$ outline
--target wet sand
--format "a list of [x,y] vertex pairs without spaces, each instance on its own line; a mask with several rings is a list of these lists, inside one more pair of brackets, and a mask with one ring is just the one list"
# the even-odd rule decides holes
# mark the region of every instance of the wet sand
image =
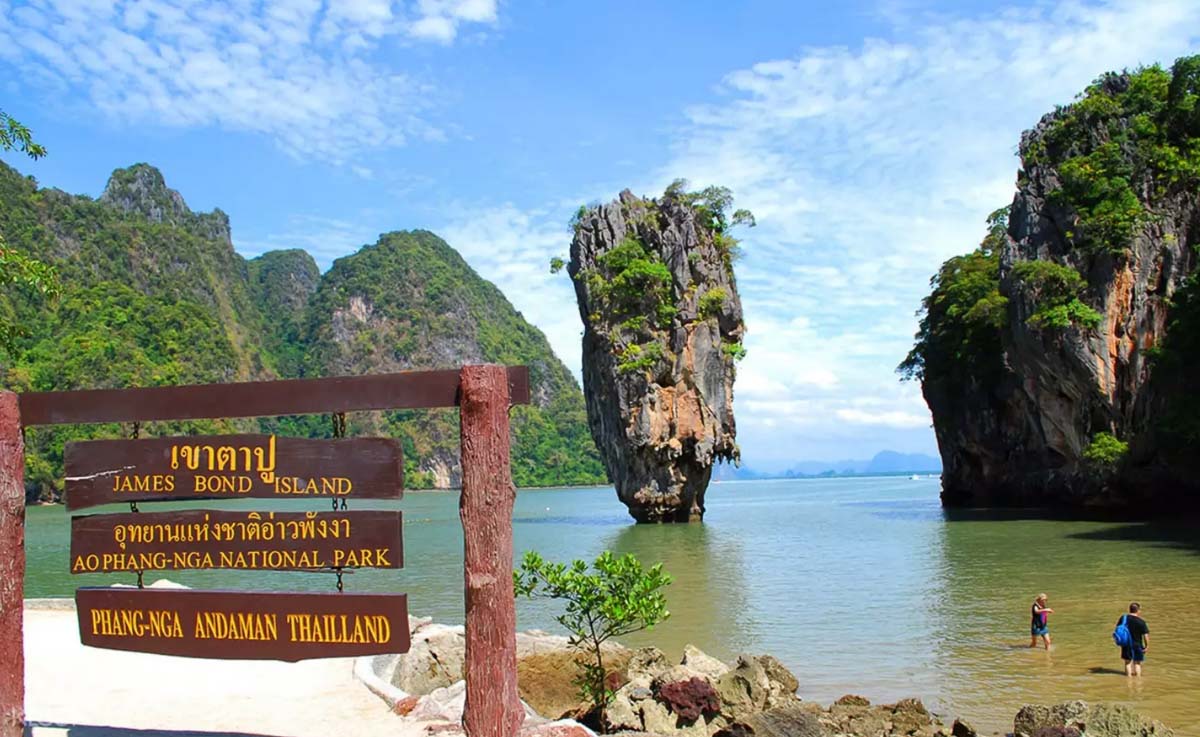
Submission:
[[25,606],[26,706],[27,735],[83,737],[167,737],[218,736],[325,737],[342,733],[366,737],[416,737],[425,735],[424,725],[407,722],[389,712],[387,705],[353,677],[353,658],[313,660],[293,664],[271,661],[228,661],[172,657],[88,648],[80,644],[75,611],[69,600],[47,603],[31,600]]

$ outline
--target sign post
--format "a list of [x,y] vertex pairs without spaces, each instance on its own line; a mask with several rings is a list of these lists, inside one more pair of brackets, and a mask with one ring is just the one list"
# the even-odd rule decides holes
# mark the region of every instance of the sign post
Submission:
[[23,475],[24,454],[17,394],[0,391],[0,652],[4,653],[0,676],[0,737],[22,737],[24,726],[23,588],[25,568],[24,535],[25,499]]
[[[139,589],[79,589],[76,600],[82,642],[91,646],[197,657],[296,659],[408,651],[407,600],[404,594],[343,594],[342,569],[402,567],[401,514],[384,510],[346,511],[346,498],[399,498],[403,476],[399,444],[389,439],[310,440],[259,435],[241,435],[72,443],[66,449],[68,509],[128,501],[131,513],[82,516],[72,519],[72,573],[136,571]],[[23,586],[24,582],[24,426],[159,421],[450,407],[460,407],[463,486],[460,507],[465,543],[467,701],[463,721],[469,737],[514,737],[524,717],[517,690],[512,557],[512,514],[515,496],[510,469],[509,407],[530,402],[529,368],[482,365],[453,370],[193,386],[13,393],[0,391],[0,653],[0,737],[20,737],[24,728]],[[213,569],[332,570],[338,574],[337,594],[290,594],[208,591],[154,591],[140,588],[143,570]],[[138,514],[136,503],[184,499],[283,498],[332,501],[331,511],[235,513],[204,509]]]
[[513,547],[512,514],[516,494],[510,472],[509,389],[504,366],[465,366],[461,371],[461,458],[463,475],[460,510],[464,536],[465,580],[465,655],[466,697],[463,723],[468,737],[513,737],[525,717],[518,693],[515,630],[515,603],[513,585]]

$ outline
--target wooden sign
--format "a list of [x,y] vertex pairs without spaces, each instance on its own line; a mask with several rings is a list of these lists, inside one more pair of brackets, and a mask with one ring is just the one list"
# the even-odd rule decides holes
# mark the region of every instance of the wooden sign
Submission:
[[190,510],[160,513],[131,513],[76,516],[71,519],[71,573],[111,573],[115,572],[227,568],[258,570],[294,570],[336,568],[402,568],[402,512],[393,510],[375,510],[344,512],[225,512],[210,510]]
[[[20,418],[22,426],[289,415],[373,410],[457,407],[460,401],[460,369],[370,375],[201,385],[22,393],[18,397]],[[528,404],[530,400],[530,378],[528,366],[503,367],[511,404]]]
[[67,443],[65,451],[65,487],[67,508],[72,510],[104,503],[174,500],[204,500],[242,498],[352,498],[397,499],[403,495],[403,460],[399,442],[388,438],[309,439],[260,435],[226,435],[173,437],[138,440],[103,440]]
[[257,659],[296,662],[302,659],[404,653],[410,648],[406,594],[295,593],[239,592],[127,588],[79,588],[75,597],[82,643],[92,647],[214,659]]

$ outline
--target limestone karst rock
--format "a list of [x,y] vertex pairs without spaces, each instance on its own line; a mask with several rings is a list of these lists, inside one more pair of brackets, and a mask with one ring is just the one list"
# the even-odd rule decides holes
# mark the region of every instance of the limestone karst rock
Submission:
[[1017,190],[1003,226],[974,255],[977,265],[992,257],[994,291],[967,309],[944,310],[957,287],[967,287],[967,260],[944,266],[907,368],[921,374],[943,459],[943,502],[950,506],[1122,506],[1147,514],[1198,504],[1195,444],[1200,438],[1200,402],[1193,390],[1200,353],[1200,284],[1196,270],[1200,228],[1200,57],[1179,60],[1170,71],[1154,68],[1100,77],[1075,103],[1050,113],[1022,137]]
[[583,324],[583,379],[590,430],[620,499],[638,522],[700,521],[704,513],[704,498],[715,461],[739,459],[732,403],[736,361],[742,356],[743,316],[732,267],[738,244],[727,232],[732,225],[750,218],[743,210],[728,219],[729,191],[719,188],[688,194],[678,182],[660,199],[644,199],[624,190],[614,202],[580,210],[576,218],[568,271],[573,280]]

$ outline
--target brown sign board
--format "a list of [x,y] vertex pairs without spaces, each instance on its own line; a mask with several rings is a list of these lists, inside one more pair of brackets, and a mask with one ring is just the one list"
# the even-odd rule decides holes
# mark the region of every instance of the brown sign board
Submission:
[[188,510],[159,513],[131,513],[76,516],[71,519],[71,573],[106,573],[136,571],[230,568],[256,570],[307,570],[329,568],[402,568],[402,513],[397,510],[374,510],[343,512],[227,512],[211,510]]
[[65,487],[67,508],[72,510],[104,503],[176,500],[220,500],[236,498],[270,498],[399,499],[403,493],[403,455],[398,441],[387,438],[311,439],[255,435],[169,437],[137,440],[98,440],[65,444]]
[[75,597],[82,644],[94,647],[189,657],[295,661],[317,658],[406,653],[410,645],[406,594],[350,593],[283,593],[121,588],[79,588]]

